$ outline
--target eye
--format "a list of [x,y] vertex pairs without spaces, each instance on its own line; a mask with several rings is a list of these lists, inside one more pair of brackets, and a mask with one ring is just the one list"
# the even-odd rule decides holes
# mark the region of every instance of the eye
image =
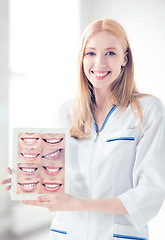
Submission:
[[115,55],[115,53],[111,51],[106,53],[107,56],[111,56]]
[[97,55],[93,52],[87,52],[86,55],[91,56]]

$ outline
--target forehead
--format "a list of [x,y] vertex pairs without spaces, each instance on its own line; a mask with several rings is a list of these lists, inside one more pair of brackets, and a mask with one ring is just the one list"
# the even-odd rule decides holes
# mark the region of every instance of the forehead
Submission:
[[113,47],[118,48],[122,48],[122,46],[118,38],[114,35],[108,32],[104,31],[100,31],[100,32],[95,33],[90,37],[86,43],[86,48],[90,47],[95,48],[101,47],[108,48]]

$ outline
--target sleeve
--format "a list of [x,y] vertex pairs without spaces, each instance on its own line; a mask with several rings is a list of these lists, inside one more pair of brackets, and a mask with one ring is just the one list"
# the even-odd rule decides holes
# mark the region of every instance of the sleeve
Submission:
[[160,101],[156,97],[156,101],[152,101],[150,105],[147,109],[144,114],[144,134],[137,146],[136,151],[136,157],[134,165],[133,174],[133,188],[118,196],[121,201],[127,210],[129,219],[135,227],[139,230],[145,226],[151,219],[157,215],[162,205],[165,198],[165,112],[164,107]]

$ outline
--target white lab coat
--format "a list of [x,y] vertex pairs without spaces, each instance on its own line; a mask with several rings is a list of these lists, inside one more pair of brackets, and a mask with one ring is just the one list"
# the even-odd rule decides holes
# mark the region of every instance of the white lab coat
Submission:
[[[143,115],[143,130],[139,120],[135,118],[129,105],[121,114],[115,106],[110,112],[107,117],[96,141],[94,141],[96,136],[96,129],[94,128],[90,137],[83,140],[70,139],[70,170],[70,180],[71,187],[70,192],[73,196],[88,199],[96,199],[118,197],[122,202],[129,214],[127,215],[116,215],[93,212],[58,212],[52,222],[49,240],[110,240],[133,239],[144,240],[148,239],[148,233],[147,224],[158,212],[165,198],[165,112],[164,107],[158,98],[151,96],[147,96],[140,99]],[[60,108],[55,127],[66,127],[70,129],[72,124],[73,108],[73,101],[68,101]]]

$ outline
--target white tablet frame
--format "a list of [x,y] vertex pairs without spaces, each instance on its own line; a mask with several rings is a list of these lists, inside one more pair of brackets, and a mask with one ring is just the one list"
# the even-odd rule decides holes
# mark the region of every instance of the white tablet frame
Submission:
[[11,200],[36,200],[39,195],[43,195],[45,194],[41,194],[25,193],[26,194],[17,193],[17,179],[18,159],[18,134],[21,133],[60,133],[65,134],[65,172],[64,187],[64,191],[65,193],[69,193],[70,192],[69,175],[69,166],[70,168],[69,159],[69,138],[70,134],[69,133],[69,129],[65,128],[14,128],[13,131],[13,149],[12,154],[13,152],[12,161],[12,168],[11,187]]

